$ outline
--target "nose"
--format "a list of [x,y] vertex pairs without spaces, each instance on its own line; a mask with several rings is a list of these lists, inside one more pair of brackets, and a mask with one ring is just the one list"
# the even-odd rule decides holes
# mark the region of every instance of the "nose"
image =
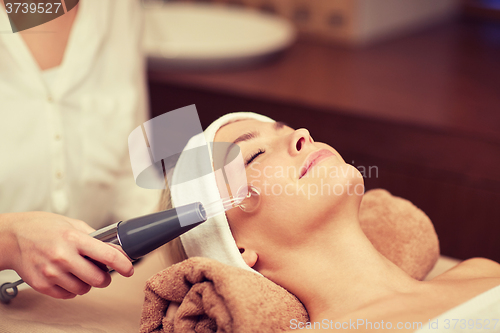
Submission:
[[304,128],[302,128],[294,131],[291,135],[291,137],[289,149],[291,155],[296,155],[308,145],[314,142],[308,130]]

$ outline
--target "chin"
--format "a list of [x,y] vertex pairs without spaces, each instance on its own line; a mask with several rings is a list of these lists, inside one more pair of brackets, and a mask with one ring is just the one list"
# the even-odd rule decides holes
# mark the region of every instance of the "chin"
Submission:
[[[315,179],[311,188],[318,188],[316,199],[312,199],[311,196],[313,206],[318,207],[325,207],[325,212],[332,212],[332,210],[339,213],[343,210],[352,208],[354,211],[358,209],[362,198],[364,194],[364,180],[361,173],[354,167],[348,164],[342,164],[342,173],[337,177],[323,177]],[[310,194],[314,194],[312,190]]]
[[342,165],[330,165],[328,169],[329,173],[320,173],[321,177],[314,179],[313,183],[324,191],[319,191],[321,195],[340,196],[338,197],[349,196],[362,196],[364,193],[364,180],[362,174],[353,166],[342,162]]

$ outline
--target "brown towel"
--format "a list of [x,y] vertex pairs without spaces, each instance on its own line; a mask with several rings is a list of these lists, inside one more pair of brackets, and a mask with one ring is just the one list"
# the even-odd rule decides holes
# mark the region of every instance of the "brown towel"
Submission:
[[[253,332],[263,333],[284,331],[290,328],[290,319],[296,319],[303,322],[309,321],[306,310],[297,298],[283,288],[263,277],[251,272],[224,264],[208,258],[193,257],[170,267],[155,275],[147,282],[145,292],[145,301],[141,321],[141,333],[152,332],[195,332],[199,333],[226,332],[236,332],[240,333]],[[181,303],[174,317],[165,314],[170,302]]]
[[364,194],[361,204],[359,214],[360,225],[365,234],[379,252],[415,279],[423,280],[434,266],[440,256],[439,241],[432,222],[425,213],[408,200],[395,196],[383,189],[372,189]]

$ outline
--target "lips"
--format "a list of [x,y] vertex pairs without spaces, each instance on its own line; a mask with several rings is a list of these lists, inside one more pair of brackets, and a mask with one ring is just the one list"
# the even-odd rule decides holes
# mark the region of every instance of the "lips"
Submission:
[[299,179],[300,179],[315,165],[319,163],[323,160],[334,155],[332,152],[326,149],[321,149],[312,153],[307,156],[306,160],[300,169],[300,174]]

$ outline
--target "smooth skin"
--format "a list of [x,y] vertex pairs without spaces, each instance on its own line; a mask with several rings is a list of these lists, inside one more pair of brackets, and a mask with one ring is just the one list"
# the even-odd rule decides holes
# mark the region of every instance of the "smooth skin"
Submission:
[[[85,256],[110,267],[127,278],[133,274],[133,266],[124,252],[119,248],[92,238],[87,235],[95,230],[82,221],[46,212],[15,213],[0,214],[0,270],[13,269],[34,289],[49,296],[65,299],[85,294],[93,287],[104,288],[111,282],[110,274],[85,258]],[[41,70],[49,69],[60,65],[63,59],[71,30],[78,11],[78,5],[63,16],[39,26],[19,32]]]
[[[271,280],[285,288],[298,297],[309,313],[311,322],[320,322],[324,319],[342,322],[359,319],[375,322],[392,322],[394,328],[397,322],[421,322],[425,325],[429,320],[466,301],[500,284],[500,264],[484,258],[474,258],[465,261],[430,281],[417,281],[379,253],[367,238],[360,227],[358,215],[362,194],[346,190],[364,182],[363,178],[351,170],[352,166],[347,165],[335,149],[323,143],[315,143],[306,129],[295,130],[286,126],[277,129],[273,124],[250,120],[240,120],[222,127],[217,133],[215,141],[232,142],[243,133],[252,132],[258,133],[255,138],[238,143],[246,161],[258,152],[263,151],[247,167],[247,179],[258,187],[266,180],[269,189],[275,186],[275,192],[261,195],[261,203],[258,210],[250,214],[235,209],[226,212],[231,230],[245,262]],[[277,171],[287,167],[300,168],[310,153],[324,148],[331,151],[336,156],[325,159],[308,171],[308,177],[299,178],[292,173],[283,175]],[[306,189],[309,184],[337,186],[344,186],[344,193],[305,196],[301,191],[292,191],[304,185]],[[315,172],[320,170],[319,165],[330,170],[341,169],[347,171],[336,175]],[[278,187],[288,186],[288,194],[278,194]]]

